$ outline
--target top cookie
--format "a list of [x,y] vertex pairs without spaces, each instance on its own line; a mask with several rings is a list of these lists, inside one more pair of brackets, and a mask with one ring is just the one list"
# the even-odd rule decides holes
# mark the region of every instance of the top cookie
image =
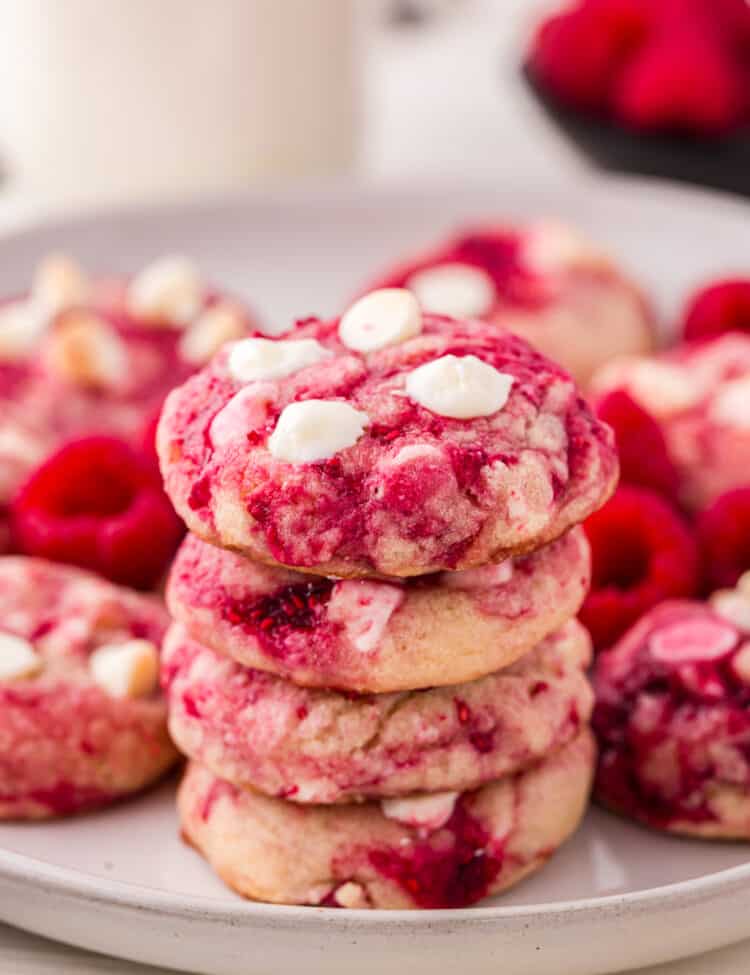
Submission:
[[478,322],[461,322],[422,313],[410,292],[393,288],[362,298],[338,322],[303,322],[289,339],[274,342],[253,339],[227,345],[207,368],[169,395],[158,429],[157,444],[168,494],[191,530],[208,541],[238,550],[260,561],[335,576],[385,575],[402,576],[469,568],[534,549],[554,539],[600,506],[610,493],[618,472],[610,429],[595,419],[568,375],[515,336]]
[[598,247],[574,229],[551,220],[519,226],[495,224],[466,228],[418,255],[411,255],[386,271],[371,287],[409,287],[426,311],[460,317],[476,317],[505,327],[527,339],[544,354],[564,365],[580,383],[586,384],[595,368],[615,354],[648,353],[654,346],[656,330],[653,315],[642,293]]

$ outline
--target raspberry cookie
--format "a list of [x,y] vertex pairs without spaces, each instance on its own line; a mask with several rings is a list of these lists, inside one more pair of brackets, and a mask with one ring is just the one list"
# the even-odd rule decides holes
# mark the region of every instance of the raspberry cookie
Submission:
[[532,554],[481,568],[406,580],[340,580],[316,577],[261,565],[188,536],[175,559],[166,590],[170,611],[198,641],[253,668],[275,673],[303,686],[333,687],[361,692],[386,692],[461,682],[483,676],[508,665],[579,611],[589,585],[589,551],[582,529],[574,529],[561,539]]
[[478,322],[461,323],[422,313],[408,290],[392,289],[366,296],[330,327],[313,323],[283,342],[251,338],[224,348],[208,368],[169,395],[158,429],[158,449],[168,494],[191,530],[210,542],[237,550],[257,560],[330,576],[409,576],[444,570],[459,570],[500,561],[552,541],[600,506],[612,491],[618,472],[610,429],[595,419],[567,374],[535,352],[520,338]]
[[116,587],[79,570],[34,559],[7,557],[0,559],[0,819],[37,819],[70,814],[108,803],[151,784],[174,763],[177,756],[167,734],[165,704],[158,691],[158,649],[169,619],[158,601]]
[[524,227],[493,225],[463,230],[427,252],[405,260],[380,278],[374,287],[402,287],[411,289],[426,311],[461,318],[480,318],[508,329],[525,338],[542,353],[565,366],[580,383],[586,384],[595,369],[614,355],[648,353],[655,345],[655,326],[653,316],[640,290],[601,252],[574,229],[552,222],[544,222]]
[[688,602],[663,603],[642,619],[614,648],[598,657],[595,682],[597,699],[593,724],[602,749],[595,793],[602,803],[647,825],[672,832],[711,837],[750,839],[750,578],[741,589],[716,594],[711,605]]
[[356,908],[461,908],[505,889],[543,865],[577,827],[587,803],[594,760],[592,737],[585,730],[571,743],[528,771],[502,779],[473,792],[448,792],[343,806],[305,806],[244,791],[214,777],[205,767],[191,763],[179,792],[178,805],[184,837],[207,858],[224,881],[243,896],[274,903]]
[[182,258],[167,258],[155,262],[130,279],[90,278],[72,259],[57,255],[43,261],[36,272],[30,294],[0,305],[0,464],[4,469],[0,482],[0,507],[7,503],[21,480],[50,450],[68,438],[90,433],[117,434],[140,446],[146,429],[157,415],[167,392],[208,361],[223,342],[245,336],[254,326],[249,314],[233,300],[225,299],[207,285],[191,262]]
[[331,803],[425,792],[473,789],[536,763],[574,738],[590,717],[593,696],[584,672],[591,660],[590,643],[584,628],[572,621],[511,667],[474,682],[418,692],[361,696],[302,688],[267,673],[242,667],[191,640],[180,625],[173,626],[166,637],[162,675],[170,704],[170,733],[181,751],[220,777],[242,787],[303,803]]
[[592,391],[597,398],[617,390],[624,390],[658,421],[679,476],[681,501],[690,509],[700,509],[726,491],[747,484],[750,467],[750,334],[728,333],[712,340],[681,345],[657,358],[622,358],[602,368],[592,382]]

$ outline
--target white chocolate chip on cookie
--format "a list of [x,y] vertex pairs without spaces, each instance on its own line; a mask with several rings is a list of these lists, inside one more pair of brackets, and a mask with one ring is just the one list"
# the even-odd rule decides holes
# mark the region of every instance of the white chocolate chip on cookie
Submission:
[[327,459],[342,450],[354,445],[362,435],[369,421],[368,415],[342,402],[313,399],[289,404],[281,413],[275,429],[268,440],[268,448],[271,454],[278,459],[294,463],[307,463]]
[[39,340],[46,330],[48,319],[32,302],[15,301],[0,306],[0,362],[12,362],[21,361],[31,356]]
[[159,660],[157,648],[152,642],[144,639],[132,639],[122,643],[105,645],[99,648],[91,655],[89,663],[90,671],[94,682],[114,698],[135,698],[148,696],[156,689],[158,682]]
[[331,356],[331,352],[325,348],[315,339],[289,340],[272,340],[260,338],[247,338],[235,344],[228,353],[227,367],[230,375],[239,382],[248,382],[283,378]]
[[709,417],[715,423],[743,430],[750,430],[750,376],[747,376],[726,382],[719,388],[711,403],[709,410]]
[[493,415],[505,406],[514,380],[512,376],[501,372],[474,355],[460,357],[446,355],[416,368],[406,377],[406,391],[411,399],[434,413],[456,419],[467,419]]
[[409,290],[398,288],[387,288],[374,291],[364,296],[352,305],[342,317],[339,324],[339,337],[347,348],[364,353],[373,351],[405,341],[420,333],[422,326],[421,312],[415,296]]
[[50,370],[66,381],[79,386],[106,389],[118,388],[128,381],[129,359],[127,348],[117,331],[104,319],[94,313],[83,310],[71,310],[62,314],[58,319],[52,332],[46,354]]
[[193,262],[182,256],[168,256],[155,261],[137,274],[129,285],[127,299],[129,310],[134,316],[169,327],[181,328],[190,323],[200,312],[204,294],[203,282]]
[[183,360],[196,365],[206,364],[220,348],[227,342],[241,339],[246,330],[246,320],[240,308],[230,301],[224,301],[216,304],[203,312],[189,325],[179,341],[178,350]]
[[36,652],[30,642],[14,634],[0,632],[0,681],[5,681],[32,677],[39,673],[43,665],[42,659]]
[[497,294],[494,282],[490,275],[481,268],[464,263],[452,262],[425,269],[414,273],[405,284],[413,292],[420,304],[426,311],[456,318],[479,317],[489,312],[496,302]]
[[459,792],[447,792],[442,792],[406,798],[394,798],[382,800],[381,807],[383,814],[388,818],[409,826],[430,831],[439,829],[451,818]]
[[47,316],[51,317],[68,308],[87,303],[90,298],[91,289],[88,277],[75,260],[65,254],[51,254],[39,264],[34,277],[31,295],[31,303]]

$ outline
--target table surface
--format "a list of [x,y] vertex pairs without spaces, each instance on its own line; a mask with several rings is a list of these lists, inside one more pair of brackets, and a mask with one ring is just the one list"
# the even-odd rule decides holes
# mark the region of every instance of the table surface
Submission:
[[[377,32],[365,55],[365,83],[366,122],[363,155],[363,177],[370,179],[460,175],[466,177],[502,179],[523,171],[528,179],[551,183],[592,177],[590,168],[538,112],[517,78],[516,62],[524,35],[538,8],[550,5],[546,0],[453,0],[450,11],[424,27]],[[0,925],[0,975],[157,975],[165,971],[86,953]],[[652,968],[635,975],[746,975],[750,967],[750,942],[685,961]],[[32,201],[0,196],[0,229],[40,215]]]

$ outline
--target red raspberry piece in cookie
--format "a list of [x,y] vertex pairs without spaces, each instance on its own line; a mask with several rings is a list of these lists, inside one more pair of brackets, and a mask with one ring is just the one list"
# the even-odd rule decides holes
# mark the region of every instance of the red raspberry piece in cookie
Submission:
[[682,131],[708,136],[726,133],[742,122],[747,105],[744,81],[739,68],[727,55],[715,35],[689,25],[682,29],[664,31],[647,45],[624,71],[613,94],[612,112],[624,123],[637,129]]
[[116,582],[146,589],[155,585],[166,569],[185,530],[163,492],[157,473],[148,461],[123,441],[107,437],[92,437],[68,443],[42,464],[20,490],[11,508],[12,529],[15,543],[21,552],[88,568]]
[[585,527],[592,550],[592,587],[580,615],[581,620],[589,628],[597,651],[610,646],[647,610],[668,598],[695,595],[699,585],[699,561],[697,545],[688,528],[678,513],[657,494],[642,488],[622,485],[605,507],[587,520]]
[[705,568],[706,582],[710,590],[734,586],[742,574],[750,568],[750,486],[729,491],[722,495],[700,514],[697,521],[697,531]]
[[560,100],[583,110],[603,110],[607,108],[609,95],[623,67],[640,47],[651,32],[656,15],[653,4],[640,0],[588,0],[572,10],[547,20],[538,31],[530,58],[530,66],[537,79]]
[[734,278],[719,281],[706,287],[697,293],[689,303],[685,312],[682,325],[682,333],[686,341],[711,337],[734,331],[750,333],[750,278]]
[[669,455],[665,438],[656,420],[624,390],[616,390],[604,396],[597,406],[597,415],[613,428],[620,461],[621,482],[646,487],[672,499],[677,495],[679,478],[678,473]]

